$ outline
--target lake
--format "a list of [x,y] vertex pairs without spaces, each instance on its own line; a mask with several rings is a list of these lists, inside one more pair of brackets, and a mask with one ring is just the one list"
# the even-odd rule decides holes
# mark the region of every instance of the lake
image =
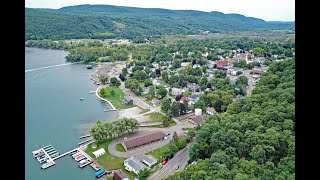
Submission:
[[[90,91],[95,90],[99,87],[90,80],[90,75],[96,70],[96,66],[92,69],[88,70],[84,64],[72,64],[70,65],[60,66],[25,72],[25,160],[25,173],[26,180],[58,180],[69,179],[86,180],[95,179],[94,171],[90,165],[80,169],[77,162],[68,155],[57,160],[55,165],[45,170],[41,170],[41,165],[32,155],[32,151],[38,149],[38,146],[45,146],[50,144],[61,154],[77,147],[79,142],[84,141],[78,137],[87,134],[89,129],[98,119],[104,121],[111,121],[117,119],[117,112],[103,112],[107,108],[105,104],[96,99],[95,94],[89,94]],[[67,51],[57,50],[53,50],[25,47],[25,70],[35,69],[60,64],[65,64],[65,57],[68,53]],[[85,98],[81,102],[80,98]]]

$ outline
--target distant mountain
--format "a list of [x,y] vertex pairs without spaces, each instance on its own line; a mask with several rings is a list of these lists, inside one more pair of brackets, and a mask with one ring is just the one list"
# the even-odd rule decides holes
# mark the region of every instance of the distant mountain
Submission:
[[247,17],[239,14],[226,14],[219,12],[206,12],[191,10],[172,10],[156,8],[141,8],[105,5],[80,5],[76,6],[71,6],[58,9],[41,9],[25,8],[25,20],[26,28],[25,39],[59,39],[82,38],[107,38],[118,37],[134,39],[142,39],[146,37],[168,34],[181,34],[185,35],[190,34],[197,34],[206,31],[214,33],[249,31],[265,31],[277,29],[290,30],[294,30],[294,22],[278,23],[280,22],[267,22],[261,19],[251,17]]

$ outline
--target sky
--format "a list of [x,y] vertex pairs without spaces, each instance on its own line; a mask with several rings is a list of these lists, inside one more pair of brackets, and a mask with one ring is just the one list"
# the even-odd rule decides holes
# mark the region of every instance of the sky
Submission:
[[210,12],[211,11],[219,11],[225,13],[234,13],[241,14],[246,16],[260,18],[267,21],[295,21],[295,0],[25,0],[25,7],[32,8],[46,8],[57,9],[62,7],[69,6],[84,4],[102,4],[124,6],[134,7],[151,8],[161,8],[179,10],[197,10]]

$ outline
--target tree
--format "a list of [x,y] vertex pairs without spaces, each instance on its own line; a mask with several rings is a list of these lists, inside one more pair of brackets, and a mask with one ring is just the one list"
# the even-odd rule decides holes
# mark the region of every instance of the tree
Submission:
[[237,71],[236,74],[237,76],[243,73],[242,71]]
[[162,75],[162,80],[166,83],[168,83],[169,79],[169,76],[167,71],[163,71],[161,77]]
[[175,117],[178,116],[179,116],[180,106],[180,102],[173,102],[172,104],[171,111],[171,115]]
[[168,113],[169,109],[171,109],[171,101],[167,98],[165,99],[163,99],[161,106],[161,110],[166,113],[167,111]]
[[223,100],[220,98],[219,98],[214,102],[213,106],[217,112],[222,112],[222,110]]
[[104,85],[108,82],[108,76],[106,75],[99,75],[98,77],[100,82]]
[[154,85],[153,84],[150,78],[146,79],[144,82],[144,86],[146,87]]
[[162,124],[164,127],[168,127],[171,122],[172,122],[172,120],[169,116],[165,115],[162,120]]
[[204,101],[205,100],[200,99],[194,104],[194,108],[197,108],[202,109],[203,113],[204,112],[207,106],[206,105]]
[[154,86],[150,86],[148,90],[148,95],[149,97],[153,97],[155,94],[155,87]]
[[207,59],[210,60],[215,61],[219,59],[217,55],[215,54],[210,54],[212,53],[208,54]]
[[249,85],[248,84],[248,78],[245,76],[240,76],[238,80],[237,79],[236,84],[241,84],[245,86]]
[[176,131],[174,131],[172,141],[173,139],[174,144],[176,141],[177,143],[179,139],[177,134]]
[[105,88],[101,88],[100,93],[99,91],[100,96],[105,97],[107,94],[107,92]]
[[141,169],[138,174],[138,180],[146,180],[149,175],[150,175],[150,171],[147,169]]
[[217,70],[213,73],[215,73],[215,77],[218,78],[225,78],[226,76],[226,72],[222,70]]
[[161,98],[164,98],[167,94],[167,89],[163,87],[160,87],[157,92],[159,96],[160,94]]
[[145,80],[147,77],[148,76],[144,70],[138,70],[134,72],[134,76],[133,77],[139,81],[141,82]]
[[265,52],[264,49],[263,49],[259,47],[255,48],[253,48],[252,51],[254,55],[258,57],[262,57],[263,56]]
[[120,82],[116,77],[112,77],[110,80],[110,84],[113,86],[117,86],[116,87],[120,86],[121,83]]
[[115,96],[115,91],[113,90],[110,91],[111,96]]
[[124,77],[125,76],[128,74],[127,68],[123,68],[121,71],[121,73]]

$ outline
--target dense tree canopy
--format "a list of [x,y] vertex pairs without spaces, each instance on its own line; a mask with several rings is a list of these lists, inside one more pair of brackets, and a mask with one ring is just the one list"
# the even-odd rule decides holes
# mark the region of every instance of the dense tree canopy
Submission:
[[267,72],[261,76],[261,80],[254,91],[251,97],[247,97],[233,102],[229,105],[225,114],[210,116],[196,133],[196,141],[190,150],[190,161],[197,161],[197,165],[189,165],[186,170],[177,173],[169,179],[225,179],[295,179],[295,87],[295,64],[294,59],[279,62],[271,65]]

